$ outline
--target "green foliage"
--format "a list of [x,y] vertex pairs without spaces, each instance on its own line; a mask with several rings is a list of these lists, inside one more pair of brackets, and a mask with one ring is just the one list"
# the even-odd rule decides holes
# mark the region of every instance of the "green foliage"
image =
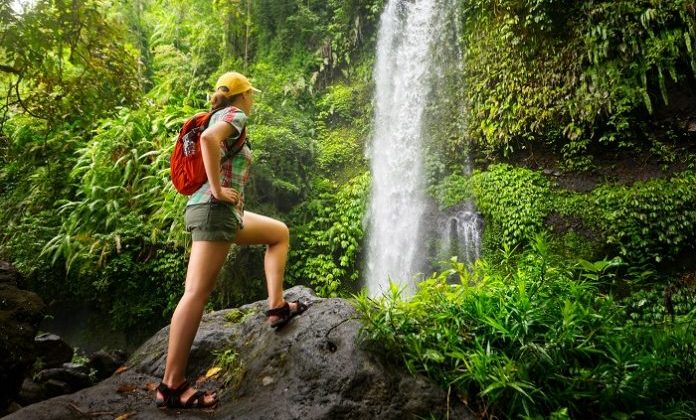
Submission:
[[211,78],[229,69],[225,65],[235,68],[241,61],[227,57],[230,38],[225,37],[226,18],[235,21],[240,18],[240,4],[203,1],[159,0],[139,14],[145,24],[134,24],[147,37],[146,44],[149,49],[148,72],[153,87],[149,95],[160,104],[178,104],[183,103],[198,108],[203,107],[206,100],[205,94],[212,90],[208,84],[215,82]]
[[66,184],[65,173],[69,171],[74,163],[73,154],[82,141],[76,133],[75,128],[68,123],[50,127],[45,122],[28,116],[18,115],[10,119],[4,126],[2,140],[4,144],[2,159],[6,163],[0,172],[1,190],[6,205],[2,207],[10,217],[38,211],[47,207],[51,207],[56,197],[65,192]]
[[[0,257],[12,261],[17,270],[27,278],[29,287],[35,291],[55,293],[55,284],[72,284],[66,273],[53,269],[50,257],[41,254],[45,243],[56,235],[60,223],[60,219],[53,210],[45,210],[33,213],[25,214],[17,217],[8,212],[0,211],[0,217],[5,226],[0,236]],[[62,293],[67,290],[58,288]],[[40,293],[43,297],[45,293]]]
[[0,7],[0,56],[2,60],[0,68],[0,85],[3,93],[7,92],[7,101],[2,101],[0,124],[4,122],[9,110],[17,109],[54,124],[59,124],[63,121],[78,121],[88,126],[93,121],[77,117],[84,115],[95,117],[103,115],[114,106],[131,104],[135,102],[140,86],[137,63],[138,54],[129,44],[121,42],[120,34],[126,32],[120,23],[109,15],[109,6],[102,1],[92,0],[78,2],[39,0],[18,16],[11,10],[11,2],[4,2]]
[[105,255],[114,249],[118,253],[121,248],[121,238],[131,231],[144,239],[170,241],[179,244],[184,242],[180,214],[185,198],[176,194],[168,179],[168,159],[173,144],[171,140],[182,123],[181,115],[173,114],[158,115],[146,109],[135,111],[122,108],[114,119],[106,120],[94,131],[94,139],[77,151],[78,157],[68,179],[78,187],[72,198],[58,201],[58,210],[63,219],[59,234],[46,244],[45,252],[53,256],[54,262],[63,257],[69,270],[75,260],[81,260],[88,264],[101,264]]
[[572,228],[562,233],[553,241],[555,251],[560,254],[569,259],[582,259],[591,260],[605,256],[603,238],[599,235],[595,235],[585,232],[577,232]]
[[360,274],[360,256],[363,234],[363,220],[369,183],[369,173],[364,173],[340,187],[333,185],[325,186],[317,198],[310,200],[297,210],[297,221],[290,258],[291,264],[289,271],[290,276],[294,281],[311,284],[320,296],[332,297],[356,287]]
[[[115,328],[141,326],[152,328],[161,325],[171,313],[180,293],[185,269],[184,236],[180,214],[184,199],[173,191],[168,178],[168,158],[173,143],[171,137],[181,124],[182,114],[163,109],[161,114],[144,109],[135,111],[123,108],[113,118],[104,120],[91,134],[89,143],[78,136],[76,128],[65,125],[63,129],[41,133],[39,125],[35,130],[32,121],[17,117],[10,120],[6,127],[20,127],[11,132],[9,154],[12,164],[4,168],[0,175],[9,181],[2,197],[3,207],[2,219],[8,227],[2,250],[30,280],[34,289],[64,301],[85,300],[109,313]],[[44,156],[64,156],[65,159],[48,158]],[[66,266],[66,272],[53,268]]]
[[226,320],[232,323],[243,323],[247,319],[255,314],[252,310],[243,310],[238,308],[234,308],[229,311],[225,316]]
[[469,178],[459,174],[451,174],[451,175],[444,177],[440,182],[429,189],[430,194],[435,197],[440,205],[440,209],[446,209],[472,198],[470,189],[471,189]]
[[593,160],[592,154],[601,148],[610,150],[640,147],[650,150],[650,140],[645,135],[645,115],[668,103],[674,87],[688,85],[696,73],[696,52],[693,47],[696,42],[696,14],[690,1],[655,2],[646,0],[595,1],[567,4],[552,0],[539,0],[523,2],[503,0],[494,2],[470,1],[462,3],[464,24],[463,33],[465,86],[470,110],[469,134],[488,154],[514,152],[522,148],[552,147],[564,156],[565,164],[569,169],[589,169]]
[[[683,287],[670,294],[669,304],[666,304],[665,291],[659,290],[641,290],[634,293],[622,302],[625,306],[628,318],[630,323],[638,325],[645,325],[661,323],[670,323],[673,315],[677,317],[686,315],[696,307],[696,290]],[[688,353],[683,355],[688,358]]]
[[335,175],[338,181],[347,177],[342,174],[343,171],[349,172],[347,178],[354,176],[365,169],[363,139],[358,138],[358,132],[349,128],[339,128],[322,133],[324,136],[319,139],[317,147],[318,156],[317,161],[318,168],[324,176]]
[[491,165],[487,171],[475,173],[469,180],[471,193],[478,209],[490,223],[499,223],[502,230],[501,242],[513,245],[532,237],[542,230],[544,219],[549,210],[550,183],[542,174],[527,169],[517,168],[505,164]]
[[265,29],[260,35],[263,45],[283,46],[277,52],[286,58],[291,55],[292,51],[302,46],[310,46],[315,50],[326,35],[323,24],[329,20],[331,11],[325,1],[313,0],[305,2],[279,2],[271,0],[258,0],[255,9],[258,26]]
[[282,211],[287,211],[303,199],[308,188],[310,174],[306,169],[311,168],[312,158],[311,144],[308,138],[301,136],[306,132],[301,125],[303,121],[286,121],[286,124],[257,124],[253,126],[253,137],[249,137],[252,144],[254,162],[253,195],[256,200],[273,204]]
[[[471,273],[462,263],[453,262],[450,269],[433,275],[421,284],[416,295],[409,301],[401,300],[394,287],[390,296],[374,299],[362,294],[357,297],[356,304],[365,325],[364,337],[387,356],[398,359],[413,373],[424,373],[446,387],[451,387],[472,406],[488,414],[507,418],[544,416],[584,418],[648,416],[683,418],[695,407],[696,350],[693,324],[695,312],[676,317],[674,322],[638,326],[628,323],[625,309],[611,297],[599,293],[596,280],[588,278],[599,273],[599,282],[604,281],[602,269],[588,272],[562,263],[549,252],[549,244],[542,238],[536,238],[531,250],[516,257],[516,269],[509,271],[479,263]],[[448,284],[447,279],[455,274],[461,283]]]
[[109,257],[107,263],[98,273],[92,274],[91,288],[82,290],[93,290],[93,302],[110,314],[113,329],[126,330],[136,328],[147,330],[155,330],[170,319],[183,291],[186,263],[181,249],[149,248],[142,249],[138,243],[132,244],[126,242],[122,253]]
[[345,77],[350,71],[350,65],[357,55],[361,47],[369,47],[375,40],[370,36],[376,32],[374,27],[385,0],[340,0],[320,1],[320,0],[280,2],[273,0],[255,0],[252,8],[255,25],[258,29],[259,53],[275,61],[286,62],[294,59],[303,69],[303,75],[296,79],[302,88],[312,91],[316,85],[326,86],[336,71],[340,70]]
[[364,160],[363,143],[369,134],[370,104],[365,83],[337,84],[329,88],[316,102],[317,109],[315,126],[316,146],[315,160],[318,171],[311,174],[314,178],[313,195],[293,212],[292,231],[294,235],[290,260],[289,276],[291,281],[311,284],[321,296],[335,296],[357,287],[360,274],[360,253],[363,236],[363,218],[369,184],[369,178]]
[[371,108],[368,90],[365,84],[346,85],[342,84],[335,84],[327,89],[324,95],[317,100],[317,120],[316,124],[317,138],[317,165],[321,176],[327,177],[339,181],[347,180],[363,172],[368,167],[364,159],[364,147],[371,128]]
[[550,210],[551,184],[542,174],[528,169],[515,167],[505,164],[494,164],[485,171],[478,171],[468,177],[456,173],[443,178],[441,182],[433,186],[429,190],[439,203],[441,208],[445,209],[467,200],[472,200],[486,220],[486,228],[484,234],[485,249],[494,249],[502,245],[513,247],[520,243],[525,243],[537,233],[544,229],[544,219]]
[[264,265],[264,256],[267,246],[239,246],[233,245],[218,277],[215,288],[209,300],[213,309],[235,308],[254,301],[261,300],[267,297],[267,292]]
[[657,262],[675,257],[683,250],[693,248],[694,236],[696,229],[696,193],[693,187],[696,180],[696,173],[686,172],[668,179],[659,179],[635,183],[632,187],[620,186],[602,186],[592,191],[592,198],[596,206],[602,211],[603,217],[600,223],[607,234],[607,242],[619,249],[620,254],[634,260],[652,260]]
[[68,181],[65,176],[70,170],[75,161],[74,153],[81,140],[75,133],[73,127],[66,123],[49,130],[45,122],[31,117],[18,115],[8,120],[3,128],[2,140],[5,146],[2,151],[2,161],[6,163],[0,166],[0,222],[4,227],[0,232],[0,255],[14,262],[18,269],[29,278],[30,283],[46,283],[52,278],[64,279],[64,275],[50,268],[51,260],[41,255],[44,244],[58,233],[60,222],[55,203],[68,192]]
[[233,349],[226,349],[216,354],[216,358],[213,364],[213,368],[219,368],[221,371],[221,380],[224,386],[232,389],[236,388],[243,378],[245,370],[237,352]]
[[696,223],[696,197],[691,187],[696,179],[693,171],[685,171],[668,178],[637,182],[631,185],[603,184],[588,193],[576,193],[561,190],[554,194],[552,207],[562,215],[580,219],[598,235],[600,240],[632,264],[668,262],[693,248],[694,235]]
[[465,84],[463,68],[464,60],[461,51],[463,46],[456,28],[460,27],[457,22],[460,12],[455,9],[443,10],[445,22],[450,22],[438,37],[438,41],[432,45],[431,67],[428,75],[430,89],[422,105],[424,113],[422,133],[425,156],[425,175],[426,185],[433,186],[448,173],[470,172],[471,162],[472,140],[468,134],[469,112],[467,108],[468,89],[462,89]]
[[[465,22],[464,37],[464,82],[470,110],[469,136],[490,153],[501,151],[506,154],[515,151],[527,142],[538,142],[547,137],[559,136],[558,120],[567,119],[567,112],[562,101],[572,87],[564,86],[565,71],[575,71],[572,54],[577,54],[582,61],[583,54],[567,38],[573,33],[565,28],[556,33],[547,34],[552,28],[548,23],[553,17],[546,14],[546,8],[537,6],[543,2],[530,2],[519,4],[511,1],[491,2],[475,1],[462,4]],[[575,7],[562,7],[571,16]],[[535,18],[542,19],[539,23],[534,22]]]

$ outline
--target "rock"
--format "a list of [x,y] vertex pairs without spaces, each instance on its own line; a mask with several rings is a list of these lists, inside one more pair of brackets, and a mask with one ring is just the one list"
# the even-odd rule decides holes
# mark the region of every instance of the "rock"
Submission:
[[18,402],[23,405],[28,405],[36,403],[46,399],[43,388],[31,379],[25,378],[18,396],[17,399]]
[[14,267],[9,264],[9,263],[4,261],[0,261],[0,282],[11,286],[18,287],[19,282],[21,281],[21,277]]
[[557,170],[549,169],[545,169],[541,172],[545,175],[548,176],[559,177],[561,174],[561,172]]
[[90,371],[89,367],[79,363],[63,363],[62,368],[71,370],[73,371],[82,373],[86,375],[89,375]]
[[70,394],[72,390],[69,384],[65,382],[58,379],[50,379],[43,383],[42,387],[47,397],[53,397],[61,395]]
[[49,333],[45,333],[35,337],[36,347],[36,354],[37,358],[40,358],[44,368],[53,368],[62,366],[62,364],[71,361],[75,350],[60,337],[54,334]]
[[17,285],[24,283],[18,273],[7,262],[0,262],[0,356],[0,410],[0,416],[5,414],[10,403],[18,394],[25,376],[35,361],[35,347],[34,338],[39,324],[44,314],[45,304],[37,294],[17,288]]
[[[297,286],[287,291],[287,300],[300,299],[310,304],[308,311],[294,319],[280,331],[272,330],[265,321],[266,302],[261,301],[235,309],[219,311],[204,315],[189,361],[188,379],[199,378],[200,389],[217,390],[221,400],[218,408],[204,412],[206,417],[225,419],[351,419],[356,418],[403,419],[435,416],[461,419],[472,418],[458,399],[452,396],[449,407],[446,392],[425,378],[411,376],[401,367],[391,366],[376,355],[365,350],[359,339],[360,324],[351,305],[346,300],[316,298],[309,289]],[[139,418],[168,418],[173,412],[159,411],[154,404],[155,388],[163,373],[168,331],[166,327],[141,346],[128,361],[128,368],[92,387],[35,404],[8,416],[6,420],[27,418],[50,419],[73,419],[78,411],[84,417],[99,412],[110,412],[112,417],[135,412]],[[219,376],[207,379],[203,376],[209,368],[215,366],[216,353],[226,361],[227,370]],[[181,411],[179,418],[201,418],[201,411]],[[222,386],[225,372],[229,373],[227,387]],[[235,322],[228,321],[227,314],[234,315]]]
[[25,379],[18,397],[18,401],[25,405],[36,403],[48,398],[71,393],[92,385],[92,382],[89,376],[89,368],[83,365],[74,363],[64,363],[63,367],[59,368],[51,368],[42,370],[35,375],[33,380],[28,378]]
[[66,383],[69,387],[69,392],[73,392],[91,385],[91,382],[88,375],[82,372],[78,369],[62,368],[48,368],[50,369],[45,369],[37,373],[34,380],[39,384],[45,383],[51,380],[57,380]]
[[96,376],[99,381],[111,376],[112,373],[126,362],[127,358],[126,354],[121,351],[117,350],[112,352],[98,351],[91,355],[89,358],[88,366],[96,371]]

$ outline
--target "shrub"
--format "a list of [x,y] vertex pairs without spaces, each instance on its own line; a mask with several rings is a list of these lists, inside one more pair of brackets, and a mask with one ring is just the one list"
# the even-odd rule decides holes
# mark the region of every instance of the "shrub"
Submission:
[[696,192],[693,187],[696,182],[696,172],[687,172],[668,179],[659,179],[636,183],[632,186],[602,186],[594,190],[591,195],[594,204],[602,214],[601,225],[606,234],[607,242],[618,249],[619,253],[631,260],[638,261],[651,260],[655,262],[674,259],[685,248],[692,248],[696,233]]
[[363,220],[370,177],[368,173],[364,173],[339,188],[334,185],[326,186],[324,192],[298,209],[296,216],[296,237],[293,242],[290,258],[291,263],[289,273],[293,282],[310,283],[321,296],[336,296],[340,293],[355,289],[360,275],[360,256],[363,233]]
[[530,238],[542,230],[544,219],[549,210],[551,190],[549,181],[541,174],[528,169],[514,167],[504,164],[490,165],[487,171],[475,173],[469,181],[472,195],[476,206],[486,219],[488,223],[495,223],[500,225],[502,232],[501,242],[513,246]]

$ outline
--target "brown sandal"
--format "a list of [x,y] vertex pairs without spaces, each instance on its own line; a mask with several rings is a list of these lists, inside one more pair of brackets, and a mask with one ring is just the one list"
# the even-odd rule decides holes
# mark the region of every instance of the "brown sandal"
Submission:
[[294,317],[301,314],[307,310],[308,306],[301,302],[297,301],[289,302],[296,305],[296,310],[290,310],[290,305],[287,301],[280,307],[270,309],[265,312],[268,317],[273,316],[280,317],[275,321],[271,322],[270,325],[273,328],[279,329],[285,325]]
[[[169,387],[163,383],[160,383],[157,389],[164,397],[162,401],[157,400],[156,404],[158,408],[182,408],[186,409],[193,408],[211,408],[218,404],[218,400],[217,396],[203,391],[197,391],[184,402],[181,402],[181,397],[191,386],[188,381],[185,381],[175,389]],[[204,397],[210,395],[214,397],[212,402],[206,404]]]

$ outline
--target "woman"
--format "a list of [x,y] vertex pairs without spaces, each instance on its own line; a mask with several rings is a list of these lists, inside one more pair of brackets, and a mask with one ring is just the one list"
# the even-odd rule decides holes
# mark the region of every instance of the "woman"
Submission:
[[157,390],[156,402],[159,407],[182,408],[203,408],[215,406],[218,400],[216,395],[194,390],[185,379],[185,374],[189,353],[201,319],[204,307],[232,243],[240,245],[267,244],[264,264],[270,308],[266,313],[271,326],[277,328],[282,326],[294,316],[303,312],[308,307],[301,302],[286,302],[283,297],[283,279],[289,244],[289,230],[283,222],[244,210],[244,189],[251,161],[251,152],[245,141],[247,116],[250,115],[255,89],[244,75],[230,71],[218,79],[215,93],[211,100],[213,113],[208,128],[200,135],[201,150],[208,180],[188,201],[185,216],[186,227],[192,234],[192,249],[186,277],[185,291],[173,315],[169,333],[168,352],[164,376]]

